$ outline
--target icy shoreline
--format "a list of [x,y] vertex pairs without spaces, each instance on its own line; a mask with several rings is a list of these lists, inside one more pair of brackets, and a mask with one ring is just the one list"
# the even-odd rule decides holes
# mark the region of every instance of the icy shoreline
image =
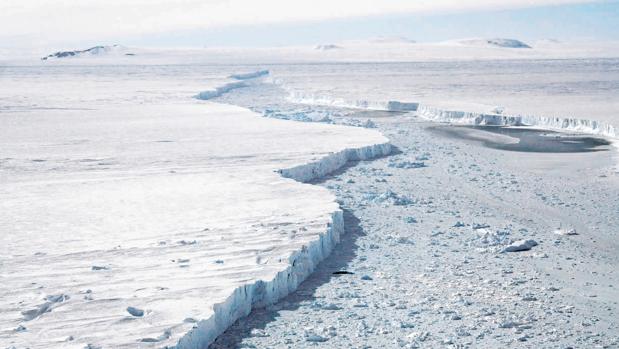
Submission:
[[[199,321],[195,327],[181,338],[175,348],[180,349],[197,349],[206,347],[235,322],[240,318],[249,315],[253,309],[273,304],[297,289],[299,285],[313,272],[317,265],[329,255],[344,233],[344,223],[342,210],[338,209],[332,213],[332,222],[326,227],[326,231],[315,240],[288,257],[289,266],[285,270],[279,271],[272,280],[266,281],[260,280],[253,283],[236,288],[228,299],[222,303],[215,304],[213,308],[214,313],[211,318]],[[331,154],[317,161],[285,169],[277,170],[283,177],[304,183],[320,178],[341,168],[351,161],[369,160],[388,155],[392,153],[392,145],[388,142],[352,149],[346,149]]]
[[[554,155],[498,152],[479,145],[465,143],[428,132],[433,126],[420,119],[403,116],[385,117],[376,112],[378,128],[402,152],[389,157],[359,164],[320,183],[334,192],[345,211],[357,219],[357,228],[350,224],[341,246],[292,294],[273,307],[255,312],[237,323],[212,345],[213,349],[236,348],[341,348],[370,346],[374,348],[464,347],[487,348],[526,347],[527,348],[617,346],[616,299],[616,209],[617,177],[609,174],[605,164],[610,152]],[[579,235],[557,235],[555,228],[561,225],[577,230]],[[399,166],[423,160],[423,167]]]

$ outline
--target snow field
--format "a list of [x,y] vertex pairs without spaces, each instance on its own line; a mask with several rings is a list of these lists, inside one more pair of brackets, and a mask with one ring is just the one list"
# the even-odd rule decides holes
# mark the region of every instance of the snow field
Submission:
[[3,347],[58,348],[110,347],[119,348],[177,346],[181,348],[203,348],[227,327],[254,307],[271,304],[294,289],[333,248],[342,232],[341,212],[328,190],[302,183],[339,168],[350,160],[361,160],[390,153],[389,141],[376,131],[323,124],[306,124],[262,118],[246,109],[190,99],[132,105],[129,99],[112,108],[99,101],[111,97],[105,94],[103,80],[84,91],[99,90],[99,100],[91,102],[80,90],[52,89],[60,94],[40,98],[45,103],[83,107],[40,110],[24,105],[2,115],[2,211],[10,213],[0,219],[3,247],[0,251],[2,266],[2,307],[8,310],[0,315],[0,341]]

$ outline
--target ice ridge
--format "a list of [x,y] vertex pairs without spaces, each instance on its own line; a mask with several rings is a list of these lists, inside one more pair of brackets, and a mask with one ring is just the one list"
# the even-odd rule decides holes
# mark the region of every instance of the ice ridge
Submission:
[[236,81],[228,82],[220,86],[207,90],[200,92],[195,98],[203,100],[207,100],[218,97],[222,95],[235,89],[241,88],[249,86],[249,83],[244,81],[261,77],[269,74],[269,70],[261,70],[257,71],[245,73],[232,74],[227,78],[238,80],[240,81]]
[[303,104],[328,106],[348,108],[353,108],[373,110],[402,111],[416,111],[420,103],[412,102],[390,101],[349,100],[341,98],[334,98],[326,96],[321,96],[292,91],[289,91],[289,95],[288,99],[293,102]]
[[243,73],[233,74],[228,77],[230,78],[239,80],[243,80],[252,79],[267,75],[269,74],[269,70],[260,70],[255,72]]
[[202,100],[208,100],[213,98],[218,97],[232,90],[240,88],[247,87],[248,85],[247,83],[240,81],[236,81],[234,82],[230,82],[209,90],[202,91],[197,95],[195,97]]

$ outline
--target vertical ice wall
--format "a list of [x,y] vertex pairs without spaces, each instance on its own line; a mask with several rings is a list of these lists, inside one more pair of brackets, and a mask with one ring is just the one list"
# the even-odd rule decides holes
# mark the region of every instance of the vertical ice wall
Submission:
[[420,105],[418,110],[417,115],[426,119],[441,122],[449,122],[470,125],[520,126],[532,126],[545,129],[564,131],[570,131],[605,136],[613,138],[617,136],[614,126],[609,124],[594,120],[563,117],[548,117],[529,115],[524,116],[520,115],[512,116],[496,114],[488,114],[471,112],[443,110],[443,109]]
[[[314,270],[319,263],[327,257],[339,242],[341,236],[344,232],[344,223],[342,210],[337,209],[331,216],[332,222],[325,227],[324,233],[320,235],[318,239],[303,247],[288,257],[288,267],[280,272],[271,280],[260,280],[235,289],[228,299],[222,303],[214,305],[214,313],[210,318],[198,322],[195,327],[180,339],[176,347],[178,349],[198,349],[205,348],[238,319],[249,314],[252,309],[273,304],[295,290]],[[392,152],[392,146],[389,142],[352,149],[346,149],[331,154],[315,162],[300,165],[277,171],[284,177],[304,183],[320,178],[344,166],[348,161],[368,160],[388,155]]]
[[595,120],[566,117],[550,117],[531,115],[507,115],[442,109],[416,102],[405,102],[393,100],[387,101],[363,100],[348,100],[337,97],[309,94],[289,90],[289,100],[296,103],[314,105],[320,105],[373,110],[415,112],[417,116],[430,120],[440,122],[447,122],[466,125],[522,126],[532,126],[552,130],[577,132],[604,136],[613,138],[617,137],[615,127],[610,124]]

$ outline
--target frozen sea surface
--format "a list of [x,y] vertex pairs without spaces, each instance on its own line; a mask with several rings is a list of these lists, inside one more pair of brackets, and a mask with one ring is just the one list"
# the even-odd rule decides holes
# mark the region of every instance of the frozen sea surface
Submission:
[[[438,62],[274,64],[269,66],[179,65],[58,65],[2,68],[0,103],[0,172],[3,215],[0,224],[4,244],[0,254],[2,269],[0,343],[20,347],[159,347],[181,343],[181,347],[203,347],[237,318],[248,313],[251,303],[266,306],[293,289],[337,243],[345,221],[355,223],[355,218],[343,216],[333,194],[322,187],[301,184],[289,178],[308,181],[338,168],[347,162],[387,153],[387,139],[371,128],[379,127],[402,148],[400,157],[381,160],[380,167],[364,166],[330,187],[353,213],[374,236],[364,247],[377,264],[370,268],[359,258],[362,286],[373,280],[393,280],[394,266],[410,265],[401,278],[419,290],[410,313],[427,301],[432,309],[447,298],[455,304],[477,290],[472,284],[464,294],[432,299],[425,297],[423,286],[442,293],[441,285],[462,285],[461,270],[442,269],[426,281],[417,273],[442,267],[432,261],[444,255],[444,266],[467,264],[473,259],[484,261],[519,238],[538,238],[542,250],[548,245],[548,229],[564,220],[586,236],[599,231],[606,253],[601,259],[583,259],[584,266],[603,265],[588,282],[595,284],[594,297],[604,302],[580,310],[582,326],[605,327],[610,339],[616,331],[613,324],[595,319],[616,293],[599,285],[604,277],[613,278],[615,239],[609,230],[617,216],[612,202],[614,173],[604,170],[594,184],[560,174],[576,165],[589,168],[589,161],[539,163],[539,157],[526,158],[526,163],[558,176],[540,177],[533,171],[523,178],[515,178],[518,167],[503,178],[503,167],[519,165],[490,156],[419,132],[415,115],[438,121],[466,123],[505,121],[510,115],[532,115],[545,126],[612,135],[617,107],[615,95],[619,82],[616,59],[522,60],[504,57],[499,61],[442,61]],[[337,318],[366,334],[380,334],[378,345],[400,343],[389,335],[388,323],[358,324],[350,318]],[[332,337],[334,323],[320,328],[303,323],[302,342],[311,345]],[[524,332],[533,320],[517,305],[506,312],[505,324]],[[479,240],[495,242],[480,258],[466,253],[487,221],[495,228]],[[375,298],[348,297],[356,302],[353,308],[390,312],[395,303],[385,299],[385,310]],[[459,241],[448,228],[464,218],[475,235]],[[376,286],[388,295],[412,296],[386,281]],[[613,152],[597,152],[595,166],[605,169],[612,160]],[[410,337],[449,345],[458,341],[442,336],[429,337],[423,333]],[[541,278],[542,271],[561,261],[556,258],[521,276]],[[529,267],[501,262],[487,273]],[[267,68],[271,73],[246,80],[233,78]],[[359,109],[398,110],[375,118]],[[498,289],[483,295],[489,300],[510,284],[495,280]],[[304,312],[294,312],[291,320],[314,321]],[[567,203],[588,220],[561,211]],[[449,310],[426,321],[441,321],[455,313]],[[334,310],[348,305],[332,304],[319,304],[315,307]],[[529,213],[527,203],[532,197],[542,203]],[[570,192],[563,196],[561,181],[572,181]],[[514,206],[508,204],[512,193],[523,193]],[[578,285],[573,293],[582,294],[590,285]],[[519,305],[520,289],[508,298]],[[557,281],[568,288],[565,271]],[[358,284],[341,283],[342,292]],[[570,304],[549,304],[561,311]],[[322,122],[308,124],[274,119]],[[590,249],[580,249],[577,256],[586,256]],[[241,108],[212,102],[248,107],[259,114]],[[423,230],[412,229],[424,219]],[[353,129],[329,124],[362,126]],[[389,263],[391,253],[400,264]],[[545,192],[545,183],[557,185]],[[359,147],[361,152],[340,152]],[[478,272],[487,264],[474,264]],[[408,332],[410,323],[398,326]],[[573,255],[559,255],[572,262]],[[539,310],[550,303],[539,302]]]
[[209,348],[595,348],[619,348],[619,294],[618,285],[619,247],[616,228],[619,223],[619,177],[611,167],[613,152],[546,153],[505,151],[486,147],[474,142],[429,131],[435,124],[407,115],[381,117],[371,119],[401,152],[392,156],[359,164],[326,178],[320,184],[335,192],[345,211],[346,233],[344,241],[299,289],[274,306],[257,310],[231,327]]
[[480,142],[486,146],[498,149],[525,152],[562,153],[589,152],[614,150],[610,145],[610,141],[599,137],[595,137],[581,134],[572,134],[526,128],[514,127],[490,126],[439,126],[429,130],[452,137],[466,139]]
[[[619,102],[615,96],[619,90],[619,61],[613,58],[605,59],[528,60],[433,61],[425,62],[328,64],[312,65],[292,65],[272,69],[274,78],[288,93],[292,102],[319,105],[384,110],[402,110],[402,103],[410,103],[412,110],[419,109],[418,113],[429,119],[473,124],[495,122],[510,123],[501,117],[522,117],[524,122],[540,127],[599,133],[614,136],[619,125],[617,114]],[[585,120],[594,120],[605,125],[591,125]],[[586,122],[566,121],[571,119],[584,120]]]

